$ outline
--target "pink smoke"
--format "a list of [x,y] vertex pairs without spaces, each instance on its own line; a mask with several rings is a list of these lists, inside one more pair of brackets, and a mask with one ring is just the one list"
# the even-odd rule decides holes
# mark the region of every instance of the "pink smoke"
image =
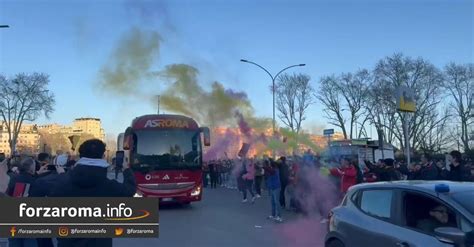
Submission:
[[288,222],[284,224],[277,229],[277,235],[281,236],[282,246],[309,246],[324,247],[324,239],[326,232],[327,225],[319,222],[327,217],[329,211],[339,203],[340,199],[339,193],[335,184],[326,177],[320,175],[319,171],[315,167],[302,165],[297,174],[297,184],[295,188],[295,198],[303,211],[303,217],[294,221]]
[[297,175],[299,181],[295,189],[296,199],[301,205],[302,209],[310,216],[315,216],[326,217],[328,213],[339,201],[340,197],[339,192],[335,184],[330,181],[328,177],[321,176],[320,172],[315,167],[311,166],[301,165]]
[[301,218],[294,221],[286,223],[276,228],[276,235],[282,237],[281,246],[290,247],[298,247],[307,246],[320,247],[324,247],[324,237],[326,232],[325,225],[320,223],[320,221],[316,218]]

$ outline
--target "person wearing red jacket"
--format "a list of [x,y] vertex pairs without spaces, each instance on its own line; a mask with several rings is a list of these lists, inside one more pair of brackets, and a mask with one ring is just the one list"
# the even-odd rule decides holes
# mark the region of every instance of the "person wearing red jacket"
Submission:
[[344,195],[352,185],[358,184],[357,183],[357,172],[356,168],[352,165],[351,165],[349,160],[347,158],[343,158],[342,161],[342,167],[340,168],[334,168],[330,170],[331,175],[339,177],[341,177],[341,191]]

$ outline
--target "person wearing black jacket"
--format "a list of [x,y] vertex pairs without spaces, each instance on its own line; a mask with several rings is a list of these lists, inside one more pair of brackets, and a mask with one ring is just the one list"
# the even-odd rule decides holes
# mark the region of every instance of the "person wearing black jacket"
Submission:
[[[65,154],[61,154],[55,158],[51,165],[48,160],[44,165],[48,166],[48,171],[38,176],[35,181],[32,185],[29,193],[29,197],[45,197],[49,196],[53,188],[60,178],[61,174],[65,173],[64,167],[68,161],[68,156]],[[51,238],[37,238],[38,247],[54,247],[53,242]],[[40,160],[40,158],[37,159]]]
[[64,168],[68,161],[68,156],[64,154],[57,156],[54,160],[52,165],[47,165],[55,169],[53,170],[49,169],[49,171],[43,175],[39,176],[34,183],[31,188],[29,196],[34,197],[42,197],[49,196],[54,187],[57,182],[60,175],[65,172]]
[[47,165],[55,170],[49,169],[49,171],[39,176],[38,177],[31,188],[30,195],[32,197],[40,197],[49,196],[54,187],[58,180],[60,175],[65,172],[64,168],[68,160],[68,156],[64,154],[61,154],[54,159],[53,164]]
[[395,181],[400,180],[400,176],[395,167],[395,163],[394,159],[388,158],[383,161],[384,167],[380,176],[380,180],[378,181]]
[[[36,167],[36,163],[34,159],[30,158],[23,158],[19,164],[18,168],[20,173],[16,175],[12,175],[6,193],[9,196],[22,197],[26,197],[28,194],[28,186],[30,186],[34,183],[35,179]],[[37,240],[35,239],[9,238],[9,246],[13,247],[20,246],[38,246]],[[5,213],[11,213],[10,211]]]
[[[136,182],[133,173],[124,162],[123,183],[120,183],[115,180],[109,180],[107,177],[107,167],[110,165],[103,159],[105,151],[105,143],[97,139],[91,139],[83,143],[79,149],[79,154],[80,158],[77,162],[73,170],[67,173],[65,178],[60,181],[53,190],[51,194],[52,197],[132,197],[136,192]],[[103,238],[101,239],[58,239],[58,247],[69,247],[90,246],[105,247],[112,246],[112,238]]]
[[51,158],[49,154],[47,153],[39,153],[37,157],[36,167],[36,171],[38,171],[42,168],[40,167],[46,166],[50,164],[50,160]]
[[371,161],[365,161],[366,166],[369,170],[369,172],[374,174],[376,178],[376,181],[393,181],[398,180],[400,179],[394,166],[394,160],[389,158],[383,160],[379,160],[378,165],[374,165],[369,162]]
[[381,181],[380,179],[384,170],[383,164],[383,160],[381,159],[380,158],[376,164],[372,164],[370,161],[366,160],[365,159],[365,164],[368,169],[368,173],[370,176],[371,174],[373,178],[369,178],[372,179],[369,181]]
[[423,154],[421,158],[421,165],[416,165],[415,170],[411,176],[411,180],[438,180],[439,178],[439,171],[437,167],[431,160],[431,158],[429,154]]
[[279,174],[280,178],[281,188],[279,197],[279,201],[282,208],[286,208],[285,201],[286,203],[285,196],[285,190],[289,182],[290,172],[288,164],[286,162],[286,156],[285,158],[284,156],[280,158]]
[[7,189],[6,194],[10,196],[14,196],[14,192],[16,187],[20,184],[24,184],[30,186],[34,183],[35,179],[36,169],[36,165],[35,161],[31,158],[24,158],[21,162],[18,168],[20,174],[16,175],[12,175]]
[[443,160],[439,160],[436,162],[436,166],[438,169],[438,180],[447,180],[448,178],[449,171],[446,168],[446,166]]
[[217,188],[218,176],[217,169],[217,165],[215,161],[211,161],[209,164],[209,171],[211,183],[211,188]]
[[395,165],[395,169],[400,173],[400,177],[406,176],[407,177],[409,176],[410,172],[407,165],[405,163],[401,163],[401,162]]
[[448,157],[448,159],[450,162],[450,170],[447,176],[447,180],[454,181],[472,181],[471,172],[469,168],[463,164],[462,160],[462,156],[460,152],[458,151],[452,151]]

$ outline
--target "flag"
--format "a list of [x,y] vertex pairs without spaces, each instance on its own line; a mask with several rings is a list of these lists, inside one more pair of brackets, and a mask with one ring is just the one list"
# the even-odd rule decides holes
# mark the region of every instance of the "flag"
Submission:
[[245,157],[247,154],[250,148],[250,144],[246,143],[243,143],[242,147],[239,152],[238,155],[240,157]]

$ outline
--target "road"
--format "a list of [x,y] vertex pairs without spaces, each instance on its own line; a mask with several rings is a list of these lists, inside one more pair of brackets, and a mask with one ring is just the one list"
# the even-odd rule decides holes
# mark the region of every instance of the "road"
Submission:
[[325,226],[319,223],[319,219],[315,220],[306,219],[298,214],[291,212],[283,212],[284,223],[278,223],[265,219],[270,213],[270,204],[269,197],[265,195],[254,203],[241,203],[241,196],[238,191],[224,188],[217,189],[205,189],[202,201],[186,206],[168,206],[160,208],[160,237],[156,239],[114,239],[114,246],[122,247],[155,246],[204,247],[223,246],[227,247],[272,246],[287,246],[296,247],[303,246],[322,247],[322,239],[324,235]]

